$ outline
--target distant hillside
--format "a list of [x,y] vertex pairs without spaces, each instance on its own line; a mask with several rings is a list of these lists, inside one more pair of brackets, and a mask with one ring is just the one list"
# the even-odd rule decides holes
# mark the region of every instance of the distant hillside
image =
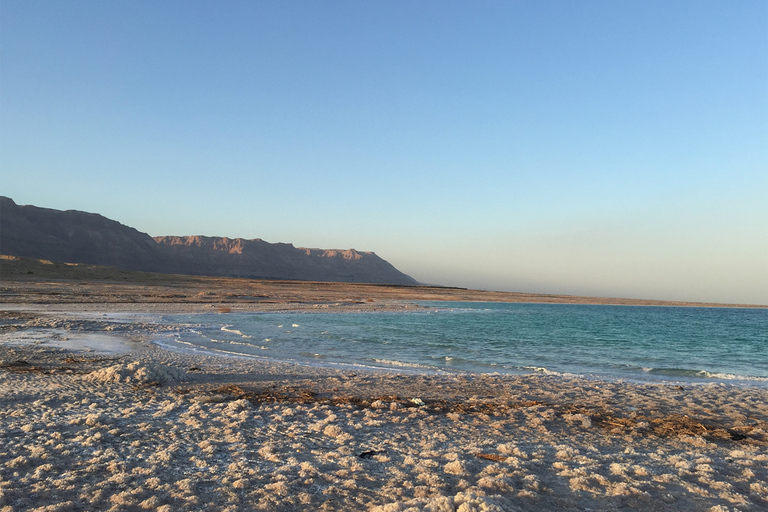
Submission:
[[71,210],[65,211],[18,205],[10,198],[0,196],[0,253],[10,255],[64,262],[113,266],[130,270],[198,275],[320,281],[398,284],[418,284],[414,280],[371,252],[360,252],[353,250],[330,250],[299,248],[283,243],[272,244],[259,239],[253,240],[195,236],[165,236],[153,238],[146,234],[100,215]]
[[286,243],[269,243],[259,239],[252,240],[197,236],[161,236],[153,239],[170,254],[173,260],[183,264],[184,273],[199,275],[222,275],[237,277],[318,281],[331,281],[369,283],[417,284],[412,278],[400,272],[392,265],[371,252],[359,252],[353,249],[345,250],[330,250],[298,248]]

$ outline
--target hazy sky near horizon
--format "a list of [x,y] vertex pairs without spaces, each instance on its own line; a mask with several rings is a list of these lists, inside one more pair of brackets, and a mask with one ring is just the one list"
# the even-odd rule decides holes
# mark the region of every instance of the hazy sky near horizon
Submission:
[[499,290],[768,304],[768,3],[764,1],[313,1],[1,1],[0,6],[0,192],[21,204],[96,212],[153,235],[213,235],[261,239],[300,246],[372,250],[421,282]]

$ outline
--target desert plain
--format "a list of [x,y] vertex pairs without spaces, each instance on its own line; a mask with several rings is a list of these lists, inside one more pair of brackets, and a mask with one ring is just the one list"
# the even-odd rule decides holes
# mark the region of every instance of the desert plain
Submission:
[[230,511],[263,510],[462,511],[615,510],[743,511],[768,509],[768,388],[722,384],[636,383],[569,376],[434,373],[307,366],[287,362],[186,353],[167,350],[152,342],[153,335],[175,327],[154,321],[162,312],[365,311],[408,309],[425,300],[499,301],[689,305],[644,301],[500,293],[436,287],[263,281],[147,274],[83,265],[71,265],[4,257],[0,269],[0,511]]

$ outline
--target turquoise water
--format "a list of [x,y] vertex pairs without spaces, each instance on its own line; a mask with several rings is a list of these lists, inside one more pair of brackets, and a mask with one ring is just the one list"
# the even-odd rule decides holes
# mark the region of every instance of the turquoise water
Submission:
[[188,350],[235,354],[327,365],[348,365],[428,371],[464,371],[488,373],[561,373],[636,380],[739,382],[768,387],[768,309],[640,307],[622,306],[434,302],[421,304],[429,308],[407,312],[345,313],[265,313],[166,316],[166,321],[183,325],[182,330],[161,343]]

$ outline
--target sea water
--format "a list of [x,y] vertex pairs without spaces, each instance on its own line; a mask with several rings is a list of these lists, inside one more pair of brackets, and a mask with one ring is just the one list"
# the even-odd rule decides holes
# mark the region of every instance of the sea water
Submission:
[[603,378],[660,381],[695,381],[745,383],[768,388],[768,309],[539,304],[431,302],[414,311],[319,313],[240,313],[167,316],[164,320],[181,326],[176,333],[159,341],[164,345],[187,350],[326,365],[358,366],[429,372],[534,373],[573,374]]

